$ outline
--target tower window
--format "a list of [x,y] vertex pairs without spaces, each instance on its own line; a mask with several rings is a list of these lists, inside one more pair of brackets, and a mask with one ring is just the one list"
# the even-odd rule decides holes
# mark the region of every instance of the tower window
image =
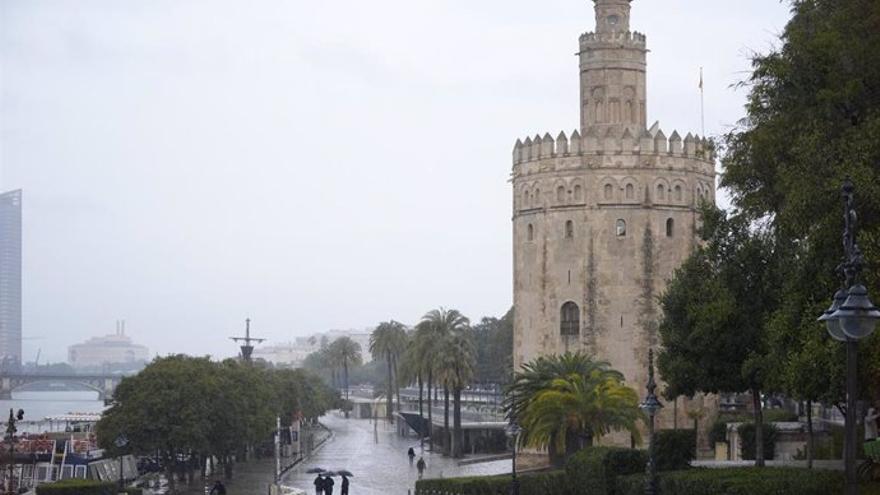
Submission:
[[621,219],[618,219],[616,223],[616,235],[619,237],[625,237],[626,235],[626,224],[625,220]]
[[532,224],[528,224],[527,229],[527,240],[531,243],[534,239],[534,228]]
[[676,201],[682,201],[683,199],[683,194],[682,189],[680,185],[676,185],[674,190],[675,198]]
[[579,185],[575,185],[574,190],[574,197],[575,201],[580,202],[583,200],[583,191],[581,186]]
[[560,203],[564,203],[565,199],[565,189],[562,185],[557,188],[557,201]]
[[673,237],[674,235],[674,221],[672,218],[668,218],[666,222],[666,236],[669,237]]
[[574,228],[573,221],[569,220],[565,222],[565,229],[564,234],[566,239],[573,239],[574,237]]
[[534,201],[533,203],[535,207],[540,207],[542,202],[541,201],[541,193],[540,189],[536,189],[534,195]]
[[527,208],[529,203],[529,195],[528,190],[524,190],[522,200],[523,204],[523,208]]
[[657,199],[662,201],[666,199],[665,196],[666,196],[665,191],[665,187],[662,183],[657,186]]
[[575,336],[579,335],[580,322],[579,317],[579,306],[573,302],[569,301],[564,304],[561,309],[561,318],[560,333],[564,336]]
[[610,184],[606,184],[604,187],[604,199],[609,201],[612,200],[613,196],[613,186]]
[[628,200],[633,200],[634,198],[634,186],[631,184],[627,184],[625,188],[625,198]]

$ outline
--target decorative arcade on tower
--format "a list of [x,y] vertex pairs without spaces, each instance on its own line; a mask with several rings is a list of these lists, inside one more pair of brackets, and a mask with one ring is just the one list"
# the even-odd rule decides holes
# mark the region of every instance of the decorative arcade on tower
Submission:
[[[559,133],[555,139],[548,132],[516,141],[513,153],[513,235],[514,257],[514,364],[516,368],[538,356],[583,350],[625,374],[629,386],[643,391],[648,379],[644,364],[650,348],[658,347],[659,298],[667,282],[696,246],[699,203],[715,201],[715,155],[709,140],[689,133],[683,139],[678,132],[663,133],[658,122],[647,127],[647,36],[630,30],[631,0],[595,0],[596,31],[581,35],[579,49],[581,122],[578,131]],[[687,411],[698,409],[711,416],[717,408],[715,397],[699,397],[692,401],[680,400],[667,406],[658,417],[658,428],[686,427],[692,424]],[[610,436],[605,443],[629,445],[629,436]]]

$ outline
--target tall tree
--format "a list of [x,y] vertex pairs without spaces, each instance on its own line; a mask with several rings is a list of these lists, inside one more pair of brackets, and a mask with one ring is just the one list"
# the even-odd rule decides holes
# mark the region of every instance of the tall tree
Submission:
[[392,320],[387,322],[380,323],[373,331],[370,338],[370,351],[374,360],[384,360],[387,366],[386,415],[389,421],[393,422],[393,399],[395,391],[397,391],[398,407],[400,407],[399,386],[397,378],[399,373],[398,366],[399,359],[406,347],[407,340],[406,327],[400,323]]
[[[433,430],[432,423],[432,401],[431,390],[437,369],[437,352],[446,337],[469,326],[469,320],[457,310],[441,308],[429,311],[422,319],[416,327],[416,338],[420,351],[426,359],[427,368],[429,429]],[[447,437],[444,441],[444,445],[447,450],[450,444],[449,437],[449,388],[444,385],[444,430]],[[433,433],[431,430],[431,440],[433,445]]]
[[[329,348],[334,357],[342,368],[343,372],[343,380],[344,396],[347,402],[350,396],[349,391],[349,370],[351,366],[358,366],[362,364],[362,351],[360,345],[349,337],[342,337],[330,343]],[[348,409],[349,405],[347,403],[346,408],[346,417],[348,417]]]
[[[474,376],[476,360],[476,352],[472,330],[467,326],[461,326],[451,328],[449,333],[444,338],[438,351],[437,368],[438,378],[444,386],[444,390],[447,396],[451,389],[453,404],[453,427],[451,439],[451,455],[456,458],[462,457],[463,453],[462,449],[463,439],[461,421],[461,394],[463,389],[471,383]],[[446,418],[448,418],[448,403],[447,404]],[[446,425],[448,431],[448,419]]]
[[[843,346],[833,342],[815,322],[816,315],[826,308],[841,281],[834,271],[841,258],[840,234],[843,224],[839,189],[845,177],[850,176],[856,185],[856,198],[859,218],[859,242],[867,263],[863,281],[876,301],[880,295],[880,135],[880,35],[880,3],[872,0],[793,0],[793,16],[783,32],[778,50],[753,58],[753,72],[744,85],[750,88],[746,119],[726,137],[722,184],[730,191],[733,204],[749,217],[770,219],[781,246],[793,246],[788,275],[780,287],[785,303],[774,317],[774,336],[782,367],[773,375],[790,377],[785,390],[797,397],[840,403],[844,395]],[[880,401],[880,340],[872,339],[860,346],[860,381],[862,394]],[[812,374],[800,367],[813,363],[826,363],[825,373]]]
[[767,326],[779,303],[779,270],[772,230],[753,224],[745,215],[731,216],[713,206],[705,205],[701,211],[703,222],[700,232],[704,244],[676,272],[661,300],[663,315],[659,328],[662,346],[658,361],[660,372],[667,385],[666,396],[671,397],[682,395],[693,396],[696,392],[719,393],[751,392],[756,426],[756,466],[764,466],[762,434],[763,424],[761,393],[767,381],[767,370],[772,367],[772,355],[768,351]]

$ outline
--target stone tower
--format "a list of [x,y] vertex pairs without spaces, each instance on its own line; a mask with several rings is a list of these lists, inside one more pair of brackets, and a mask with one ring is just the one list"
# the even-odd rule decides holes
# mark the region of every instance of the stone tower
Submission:
[[[708,140],[688,133],[683,139],[677,131],[668,136],[657,125],[646,127],[646,36],[630,30],[630,0],[595,0],[597,30],[580,36],[581,126],[570,135],[559,133],[555,140],[549,133],[517,141],[513,152],[514,338],[514,363],[516,368],[539,356],[583,349],[625,374],[628,384],[644,395],[648,348],[658,346],[657,328],[660,312],[657,301],[674,271],[696,247],[697,207],[701,201],[715,201],[714,153]],[[672,428],[675,409],[680,427],[693,424],[686,416],[689,405],[682,401],[667,406],[660,415],[659,427]],[[617,438],[614,443],[628,443],[628,438]]]

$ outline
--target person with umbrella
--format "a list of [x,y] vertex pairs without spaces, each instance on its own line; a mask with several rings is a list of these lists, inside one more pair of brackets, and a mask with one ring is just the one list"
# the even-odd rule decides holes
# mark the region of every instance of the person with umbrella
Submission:
[[347,477],[343,474],[342,476],[341,489],[341,495],[349,495],[349,481]]
[[324,495],[325,489],[325,481],[321,474],[318,474],[314,481],[316,495]]
[[412,466],[414,461],[415,455],[416,455],[413,447],[410,447],[407,453],[409,460],[410,465]]
[[325,473],[324,484],[324,495],[333,495],[333,487],[335,483],[331,477],[334,473]]
[[424,472],[426,468],[426,464],[423,458],[424,457],[420,457],[416,465],[418,471],[419,479],[422,479],[423,475]]

